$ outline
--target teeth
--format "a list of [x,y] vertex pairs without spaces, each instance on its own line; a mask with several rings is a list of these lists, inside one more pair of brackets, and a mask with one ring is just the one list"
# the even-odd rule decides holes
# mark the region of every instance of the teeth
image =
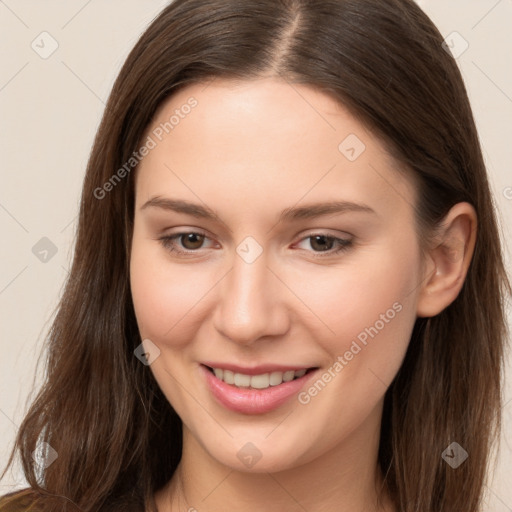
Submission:
[[222,380],[228,384],[229,384],[233,385],[235,382],[234,378],[234,374],[232,371],[228,370],[220,370],[221,372],[223,371],[223,376],[219,377]]
[[294,371],[287,371],[283,373],[282,379],[285,383],[286,382],[293,380],[295,373]]
[[269,383],[271,386],[275,386],[281,384],[283,381],[283,373],[281,372],[276,372],[278,371],[270,373],[269,378]]
[[233,372],[229,370],[225,370],[218,368],[214,368],[213,371],[216,377],[228,384],[234,385],[238,387],[246,388],[251,387],[257,389],[265,389],[271,386],[276,386],[281,384],[284,382],[288,382],[305,375],[307,371],[305,368],[297,371],[289,370],[291,371],[281,372],[277,371],[258,375],[247,375]]
[[234,375],[234,382],[235,386],[242,387],[249,387],[251,382],[251,377],[247,375],[236,373]]

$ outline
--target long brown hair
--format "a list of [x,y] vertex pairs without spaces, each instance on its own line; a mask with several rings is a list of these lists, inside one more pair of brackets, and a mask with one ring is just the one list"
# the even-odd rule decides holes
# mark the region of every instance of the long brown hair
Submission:
[[[455,301],[433,319],[418,318],[401,368],[386,393],[378,458],[391,496],[399,511],[479,512],[492,449],[501,426],[501,399],[506,327],[503,303],[511,290],[504,266],[496,218],[477,132],[462,77],[454,59],[442,48],[443,37],[413,0],[176,0],[164,9],[143,34],[128,57],[114,85],[90,155],[83,187],[73,265],[48,338],[45,383],[22,421],[7,468],[19,452],[29,488],[0,506],[2,512],[25,499],[45,510],[155,510],[151,495],[171,478],[181,457],[181,421],[162,393],[148,367],[141,364],[132,352],[141,343],[130,292],[129,265],[134,213],[134,172],[129,170],[107,190],[104,185],[133,157],[158,106],[179,88],[216,77],[243,81],[269,75],[312,87],[334,97],[384,141],[390,153],[418,181],[419,199],[416,210],[420,238],[426,236],[456,202],[467,201],[475,207],[479,224],[475,251],[463,288]],[[456,471],[444,462],[440,454],[455,440],[470,456]],[[31,454],[41,442],[47,442],[59,455],[45,470],[38,470]]]

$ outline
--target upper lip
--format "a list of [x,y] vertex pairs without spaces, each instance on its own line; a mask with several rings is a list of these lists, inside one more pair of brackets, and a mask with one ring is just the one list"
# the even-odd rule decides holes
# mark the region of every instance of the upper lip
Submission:
[[202,364],[211,368],[225,369],[237,373],[248,375],[256,375],[274,372],[298,371],[304,369],[316,368],[316,367],[305,365],[290,365],[268,364],[264,364],[256,366],[245,367],[229,363],[205,361]]

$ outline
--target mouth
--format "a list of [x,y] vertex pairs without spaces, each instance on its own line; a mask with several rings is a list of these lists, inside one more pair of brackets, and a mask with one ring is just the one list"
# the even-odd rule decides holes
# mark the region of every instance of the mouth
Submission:
[[[209,393],[219,405],[235,413],[250,415],[256,415],[265,414],[278,409],[286,404],[314,379],[320,367],[299,368],[299,367],[268,365],[250,368],[237,366],[226,363],[209,363],[213,365],[199,364],[200,374]],[[220,366],[230,366],[230,368],[220,368]]]
[[262,390],[272,387],[279,386],[285,383],[299,379],[312,372],[318,369],[318,367],[303,368],[298,370],[274,371],[257,374],[248,374],[237,372],[223,368],[218,368],[202,365],[218,379],[227,384],[239,388]]
[[[226,363],[209,362],[209,365],[203,363],[199,365],[200,374],[210,396],[221,406],[235,413],[256,415],[265,414],[278,409],[286,404],[314,379],[320,367],[311,367],[267,365],[252,367],[242,367]],[[226,365],[230,368],[221,368]]]

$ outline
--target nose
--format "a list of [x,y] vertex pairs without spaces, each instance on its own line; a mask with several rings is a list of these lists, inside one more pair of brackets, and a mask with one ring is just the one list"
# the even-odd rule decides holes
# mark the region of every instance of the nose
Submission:
[[289,318],[286,305],[287,297],[286,293],[290,294],[285,285],[268,266],[268,262],[264,251],[255,261],[248,263],[236,253],[234,256],[233,265],[231,269],[219,284],[218,293],[219,301],[215,310],[214,325],[219,333],[233,342],[243,345],[250,345],[262,338],[273,338],[283,336],[289,328]]

